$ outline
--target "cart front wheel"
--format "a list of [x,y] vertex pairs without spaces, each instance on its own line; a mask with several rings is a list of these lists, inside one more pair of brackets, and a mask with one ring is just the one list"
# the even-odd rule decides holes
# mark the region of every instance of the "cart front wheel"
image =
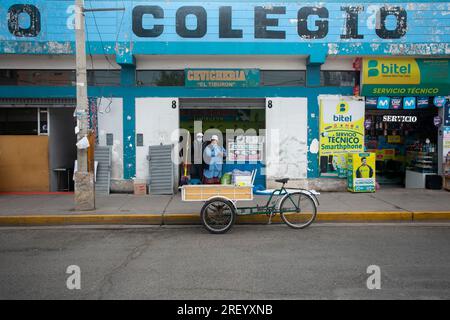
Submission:
[[236,213],[233,205],[230,201],[219,199],[213,199],[206,202],[203,206],[201,210],[201,220],[206,229],[211,233],[215,234],[219,234],[227,232],[233,225],[235,221],[236,217]]
[[289,194],[285,196],[281,202],[279,209],[282,220],[289,226],[295,229],[301,229],[305,228],[311,224],[315,220],[317,212],[317,208],[315,202],[311,196],[307,194],[300,192],[295,192]]

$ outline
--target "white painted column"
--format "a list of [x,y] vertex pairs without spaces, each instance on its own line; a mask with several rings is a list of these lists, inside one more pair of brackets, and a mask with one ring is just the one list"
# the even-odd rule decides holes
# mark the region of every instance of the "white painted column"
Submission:
[[307,98],[266,98],[266,174],[267,180],[272,180],[278,178],[288,177],[292,179],[307,179],[307,127],[308,123],[307,110]]
[[[148,180],[149,176],[149,163],[147,158],[149,151],[149,146],[162,144],[165,145],[174,144],[173,156],[178,155],[179,119],[179,103],[178,98],[136,98],[136,136],[143,133],[143,146],[136,146],[136,178]],[[178,166],[174,165],[174,181],[178,182]]]
[[114,98],[102,97],[97,100],[98,128],[98,138],[100,146],[107,146],[107,134],[113,134],[112,157],[111,162],[112,166],[111,171],[111,179],[115,179],[119,180],[123,179],[123,152],[124,148],[123,141],[123,98]]

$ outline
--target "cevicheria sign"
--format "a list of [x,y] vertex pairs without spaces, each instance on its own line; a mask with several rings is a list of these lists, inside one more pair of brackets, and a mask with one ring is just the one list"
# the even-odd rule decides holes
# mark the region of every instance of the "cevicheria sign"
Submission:
[[[405,5],[396,3],[388,5],[383,3],[369,7],[369,3],[352,4],[347,2],[337,3],[328,3],[324,2],[307,4],[300,2],[265,2],[245,3],[213,2],[202,4],[198,2],[181,2],[136,1],[123,3],[126,8],[125,14],[132,17],[124,20],[132,25],[124,26],[123,30],[131,30],[136,37],[142,39],[158,39],[162,41],[178,41],[182,39],[224,40],[237,39],[255,40],[260,39],[274,39],[292,41],[304,39],[332,39],[363,39],[374,35],[381,39],[399,39],[405,36],[408,30],[408,13]],[[67,17],[67,29],[72,29],[74,18],[74,1],[53,1],[33,0],[23,1],[2,0],[6,15],[8,33],[17,38],[36,37],[49,28],[58,27],[61,20],[51,18]],[[374,28],[362,30],[362,25],[368,18],[369,11],[374,20]],[[117,1],[99,1],[97,7],[118,7]],[[330,34],[330,30],[338,30],[332,26],[334,21],[342,21],[342,30]],[[103,27],[103,21],[99,20],[99,28]],[[28,23],[23,22],[26,15]],[[46,12],[42,12],[45,7]]]
[[248,87],[255,87],[259,86],[260,80],[260,71],[257,69],[185,69],[185,87],[210,88],[225,88]]
[[429,96],[446,95],[450,94],[450,59],[428,59],[406,58],[363,58],[362,86],[362,96]]

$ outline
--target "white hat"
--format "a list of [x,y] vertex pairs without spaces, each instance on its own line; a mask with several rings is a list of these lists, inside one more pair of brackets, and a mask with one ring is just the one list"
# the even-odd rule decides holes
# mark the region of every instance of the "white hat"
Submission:
[[215,140],[218,141],[219,139],[217,135],[212,135],[211,140]]
[[200,132],[196,134],[196,137],[203,137],[203,133]]

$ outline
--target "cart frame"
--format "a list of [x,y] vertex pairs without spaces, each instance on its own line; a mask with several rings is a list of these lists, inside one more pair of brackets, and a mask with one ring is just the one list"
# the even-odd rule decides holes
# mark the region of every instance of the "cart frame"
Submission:
[[[211,233],[223,233],[229,230],[234,223],[236,216],[257,215],[265,215],[269,216],[269,225],[273,216],[280,213],[283,221],[290,226],[297,229],[301,229],[310,225],[315,219],[317,212],[317,208],[320,204],[315,193],[305,189],[289,189],[285,188],[285,184],[290,180],[286,178],[286,179],[275,180],[283,184],[279,189],[275,189],[268,197],[266,204],[261,206],[251,206],[243,207],[237,206],[237,201],[249,201],[253,200],[253,192],[251,192],[251,197],[247,199],[238,199],[232,198],[219,194],[206,198],[198,197],[201,199],[195,200],[185,200],[186,190],[184,185],[182,188],[183,201],[204,201],[205,203],[201,210],[200,214],[204,225]],[[301,214],[302,212],[299,200],[297,205],[292,198],[294,195],[303,196],[307,198],[312,204],[312,218],[306,223],[300,226],[296,226],[288,222],[282,214],[286,213],[282,211],[281,207],[288,198],[294,207],[295,213]],[[205,220],[205,212],[211,203],[220,203],[217,210],[222,214],[224,207],[230,212],[231,212],[228,225],[224,228],[217,230],[212,229]],[[252,188],[251,186],[246,188]]]

